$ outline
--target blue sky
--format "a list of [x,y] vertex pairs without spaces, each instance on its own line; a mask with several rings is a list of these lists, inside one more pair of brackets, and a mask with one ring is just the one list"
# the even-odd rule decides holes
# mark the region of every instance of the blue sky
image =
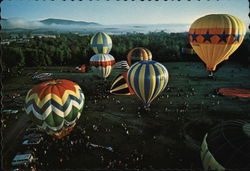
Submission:
[[80,1],[76,0],[74,1],[66,0],[68,1],[57,0],[53,1],[49,0],[37,0],[39,1],[31,0],[4,0],[1,4],[3,18],[22,18],[28,20],[39,20],[49,18],[53,18],[68,19],[82,21],[95,22],[106,25],[115,24],[156,24],[179,23],[192,23],[193,21],[201,16],[212,13],[228,13],[239,17],[246,25],[250,24],[248,15],[249,9],[249,5],[248,0],[209,0],[211,1],[203,0],[193,0],[189,1],[185,0],[177,1],[179,0],[170,0],[166,1],[162,0],[156,1],[155,0],[149,1],[147,0],[143,1],[137,0],[133,1],[129,0],[128,1],[120,0],[121,1],[112,0],[108,1],[104,0],[91,0],[93,1],[85,0]]

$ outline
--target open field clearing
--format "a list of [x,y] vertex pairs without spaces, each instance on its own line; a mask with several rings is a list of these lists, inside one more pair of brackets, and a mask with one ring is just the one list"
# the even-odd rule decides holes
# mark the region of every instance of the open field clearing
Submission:
[[[201,62],[173,62],[169,63],[164,63],[169,73],[169,81],[166,88],[151,104],[150,111],[144,111],[142,103],[136,95],[126,96],[117,96],[109,93],[109,89],[114,78],[121,72],[126,70],[114,69],[111,74],[105,82],[100,79],[90,71],[86,73],[75,73],[63,72],[73,68],[71,67],[25,68],[20,76],[3,80],[3,98],[2,102],[4,106],[3,110],[18,110],[18,112],[13,114],[3,113],[2,120],[5,126],[3,128],[3,154],[4,158],[3,163],[5,168],[11,169],[11,161],[16,153],[25,149],[21,143],[27,127],[33,126],[31,122],[23,109],[24,102],[26,94],[30,88],[37,84],[28,73],[35,72],[41,73],[48,72],[53,73],[53,78],[60,79],[67,79],[75,82],[81,86],[85,96],[85,103],[81,117],[77,122],[76,128],[67,136],[61,140],[54,140],[50,137],[44,134],[44,140],[36,149],[35,155],[43,165],[38,164],[37,168],[48,168],[52,169],[59,168],[79,169],[94,168],[174,168],[193,169],[202,168],[199,150],[203,138],[206,132],[213,126],[222,121],[240,119],[250,119],[250,98],[229,97],[218,94],[217,91],[220,88],[235,88],[250,89],[250,68],[239,64],[226,62],[215,73],[215,77],[211,79],[207,77],[208,74]],[[20,95],[13,98],[11,94],[18,93]],[[73,140],[78,142],[72,144]],[[47,153],[43,154],[46,148]],[[80,141],[81,138],[84,142]]]

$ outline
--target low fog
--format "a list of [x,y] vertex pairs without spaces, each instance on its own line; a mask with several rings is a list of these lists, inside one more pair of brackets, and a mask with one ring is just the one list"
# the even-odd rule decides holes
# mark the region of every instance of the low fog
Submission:
[[104,31],[111,34],[120,34],[130,32],[148,33],[149,32],[158,32],[162,31],[167,32],[187,32],[189,28],[190,24],[146,24],[142,25],[142,24],[138,25],[136,24],[128,25],[130,24],[122,25],[107,25],[79,24],[54,24],[56,23],[49,24],[45,24],[39,21],[30,21],[20,18],[9,18],[11,19],[7,19],[1,20],[2,29],[45,29],[53,31],[68,31],[87,32],[92,33],[90,32]]

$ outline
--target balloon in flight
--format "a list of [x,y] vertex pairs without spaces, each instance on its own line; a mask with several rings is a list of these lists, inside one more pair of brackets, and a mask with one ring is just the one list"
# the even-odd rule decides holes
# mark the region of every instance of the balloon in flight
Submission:
[[168,82],[169,75],[167,69],[163,65],[158,62],[151,60],[147,60],[145,61],[139,61],[132,65],[128,71],[128,83],[129,85],[138,97],[143,101],[144,105],[145,108],[149,107],[151,102],[164,90]]
[[90,46],[96,54],[107,54],[111,51],[112,45],[112,41],[110,37],[107,33],[103,32],[99,32],[97,33],[92,37],[90,42]]
[[189,41],[192,47],[197,54],[200,58],[206,65],[207,70],[211,71],[215,71],[217,65],[223,61],[228,59],[231,54],[239,47],[243,40],[246,32],[246,27],[244,23],[237,17],[227,14],[210,14],[197,19],[192,24],[189,30]]
[[112,66],[115,62],[115,60],[113,56],[109,54],[97,54],[93,56],[90,59],[90,65],[93,71],[100,77],[105,79],[110,75],[112,68]]
[[73,82],[68,80],[59,79],[57,80],[53,80],[44,82],[35,86],[30,90],[28,92],[26,96],[25,103],[25,110],[33,122],[40,128],[44,130],[49,134],[54,136],[58,138],[61,138],[66,135],[72,130],[80,116],[83,109],[84,103],[85,98],[83,92],[79,86],[79,85]]

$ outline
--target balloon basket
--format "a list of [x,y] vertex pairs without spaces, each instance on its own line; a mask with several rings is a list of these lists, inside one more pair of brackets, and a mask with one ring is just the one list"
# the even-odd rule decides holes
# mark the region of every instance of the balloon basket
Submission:
[[146,111],[150,111],[150,104],[149,103],[145,103],[144,106],[144,110]]
[[209,71],[209,75],[208,76],[209,78],[213,78],[214,76],[213,71]]
[[73,129],[75,125],[74,123],[74,125],[68,128],[67,128],[61,132],[52,134],[52,136],[56,138],[56,139],[60,139],[69,134]]

